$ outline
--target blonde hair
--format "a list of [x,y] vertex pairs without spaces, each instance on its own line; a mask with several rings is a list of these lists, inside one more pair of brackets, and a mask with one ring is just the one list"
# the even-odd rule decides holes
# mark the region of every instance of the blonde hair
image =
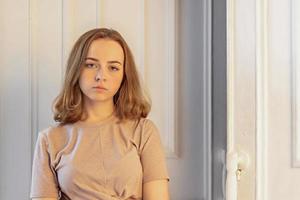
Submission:
[[54,100],[52,106],[52,110],[54,114],[54,120],[59,123],[60,126],[68,123],[73,123],[81,119],[84,113],[83,94],[79,86],[79,79],[82,65],[87,54],[90,46],[93,41],[101,38],[106,39],[110,39],[119,43],[123,49],[124,55],[124,73],[122,82],[119,89],[113,98],[113,100],[115,107],[115,114],[121,121],[125,119],[135,119],[139,120],[142,117],[146,118],[151,108],[151,100],[146,91],[142,89],[133,56],[129,47],[121,35],[121,34],[114,30],[105,28],[98,28],[89,31],[80,36],[74,45],[70,53],[67,63],[64,81],[62,88],[58,96]]

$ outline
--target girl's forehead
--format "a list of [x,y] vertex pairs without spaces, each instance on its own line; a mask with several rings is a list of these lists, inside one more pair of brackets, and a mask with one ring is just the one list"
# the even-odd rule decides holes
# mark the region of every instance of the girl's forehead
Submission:
[[93,57],[98,60],[102,58],[103,59],[118,59],[119,61],[123,61],[124,57],[124,54],[122,46],[116,41],[109,39],[97,39],[92,42],[87,53],[87,57]]

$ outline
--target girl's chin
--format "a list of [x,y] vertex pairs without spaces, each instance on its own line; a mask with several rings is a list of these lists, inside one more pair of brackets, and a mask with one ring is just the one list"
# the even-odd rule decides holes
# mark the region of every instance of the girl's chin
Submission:
[[113,98],[103,97],[97,96],[93,96],[88,98],[90,100],[88,101],[102,102],[113,101]]

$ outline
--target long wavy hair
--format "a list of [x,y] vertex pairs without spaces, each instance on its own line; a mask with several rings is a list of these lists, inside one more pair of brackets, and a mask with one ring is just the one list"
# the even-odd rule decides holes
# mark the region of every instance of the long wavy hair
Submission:
[[93,41],[101,38],[106,39],[110,39],[119,43],[123,49],[124,55],[124,75],[119,89],[113,98],[115,109],[114,111],[116,116],[122,121],[125,119],[136,119],[139,121],[142,117],[146,118],[151,108],[151,100],[148,93],[141,86],[141,82],[134,60],[134,58],[129,47],[123,37],[116,30],[104,28],[95,28],[81,35],[74,45],[70,53],[67,63],[63,85],[59,94],[54,100],[52,106],[52,110],[54,114],[54,120],[61,125],[70,123],[74,123],[82,119],[85,113],[83,98],[83,94],[79,86],[79,79],[82,67],[90,46]]

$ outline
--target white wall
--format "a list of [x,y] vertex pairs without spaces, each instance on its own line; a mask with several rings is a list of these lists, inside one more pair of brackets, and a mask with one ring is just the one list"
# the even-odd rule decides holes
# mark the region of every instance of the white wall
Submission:
[[88,1],[80,0],[49,1],[31,0],[22,1],[12,0],[0,0],[0,64],[1,68],[0,79],[0,126],[0,199],[28,199],[31,176],[32,155],[38,131],[47,127],[54,122],[52,118],[51,105],[61,86],[67,57],[72,45],[79,35],[92,28],[103,26],[114,28],[120,31],[128,42],[134,54],[140,74],[152,97],[153,107],[150,116],[159,127],[167,155],[167,162],[171,177],[170,188],[172,200],[193,199],[210,199],[210,83],[210,61],[209,47],[210,43],[209,30],[210,5],[209,1],[178,1],[178,7],[175,6],[175,0],[156,0],[150,1],[132,0],[128,1],[112,0],[92,0]]

